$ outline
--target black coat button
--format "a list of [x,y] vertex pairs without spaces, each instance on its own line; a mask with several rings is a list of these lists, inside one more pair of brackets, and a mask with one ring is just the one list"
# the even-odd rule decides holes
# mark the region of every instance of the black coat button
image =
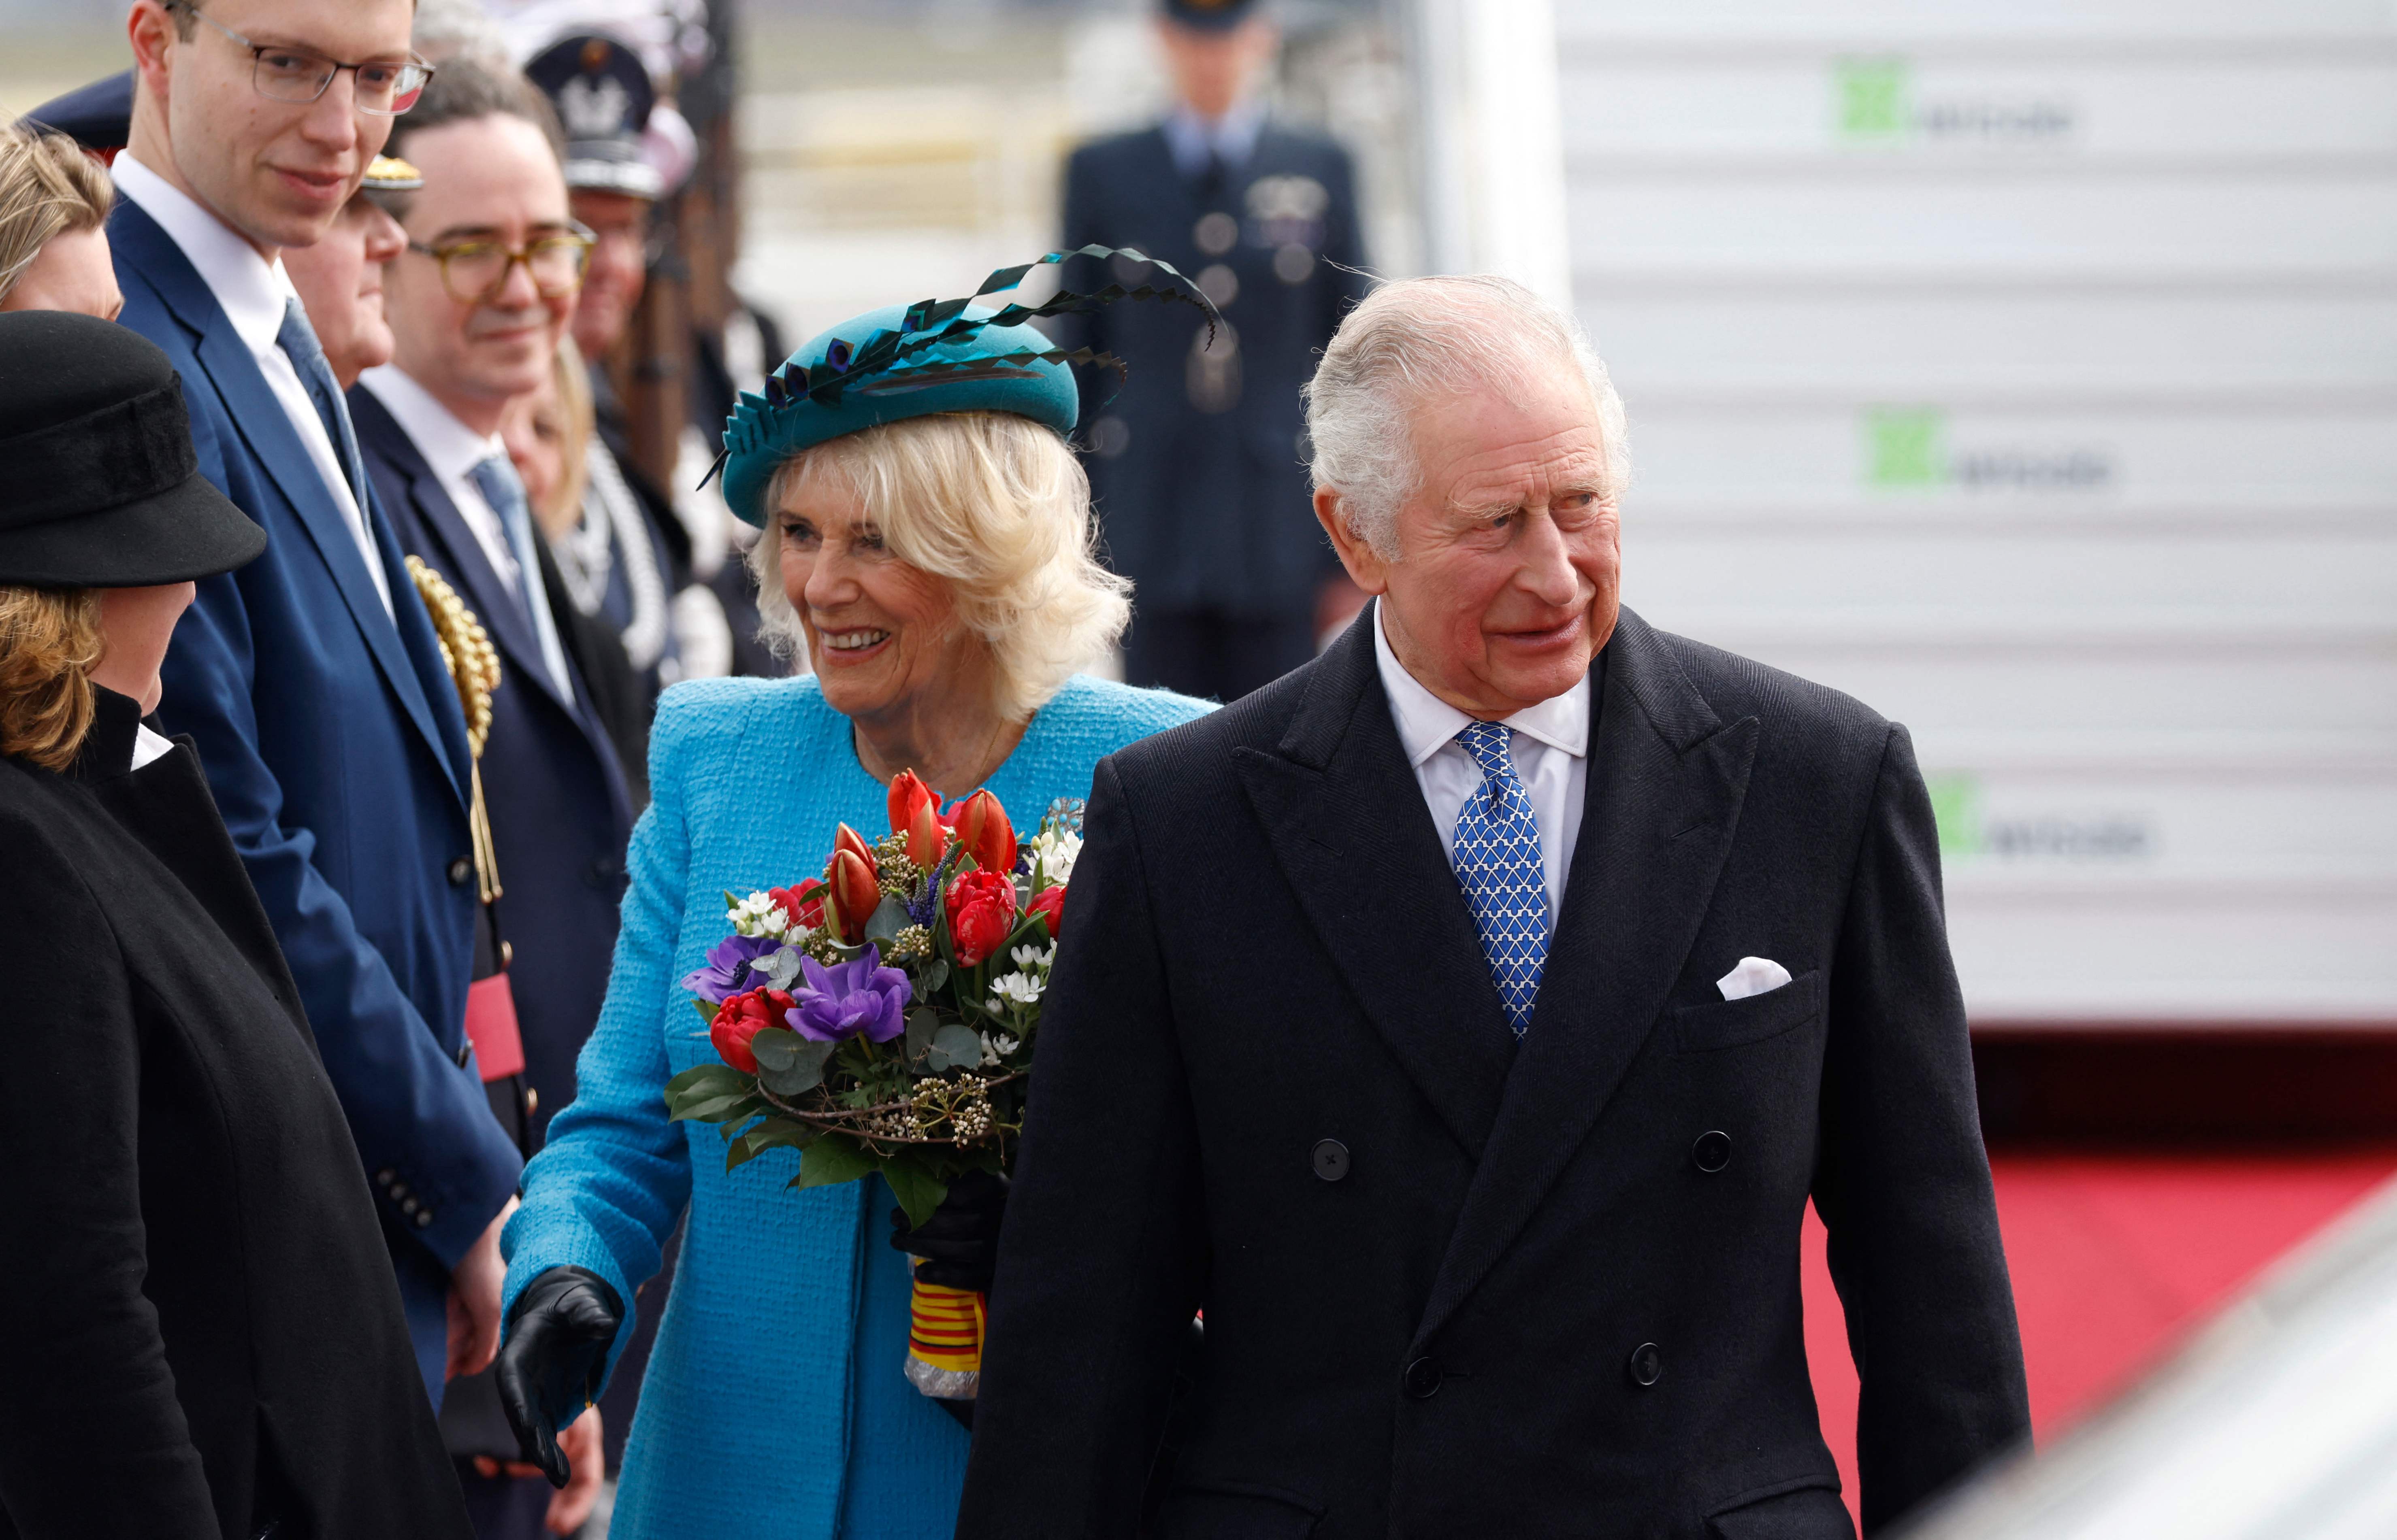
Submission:
[[1346,1147],[1339,1141],[1327,1138],[1317,1143],[1313,1148],[1311,1158],[1313,1172],[1325,1182],[1338,1182],[1347,1175],[1350,1164],[1350,1157]]
[[474,876],[474,867],[470,857],[461,856],[452,860],[448,866],[447,874],[451,885],[463,886]]
[[1732,1142],[1727,1133],[1720,1130],[1713,1130],[1701,1134],[1692,1148],[1690,1159],[1698,1171],[1709,1175],[1721,1173],[1729,1164],[1732,1152]]
[[1654,1387],[1662,1377],[1661,1351],[1654,1343],[1643,1343],[1634,1349],[1628,1361],[1627,1371],[1634,1383],[1642,1387]]
[[1408,1395],[1417,1400],[1427,1400],[1437,1394],[1443,1382],[1444,1374],[1440,1365],[1431,1358],[1426,1357],[1411,1361],[1402,1372],[1402,1386]]

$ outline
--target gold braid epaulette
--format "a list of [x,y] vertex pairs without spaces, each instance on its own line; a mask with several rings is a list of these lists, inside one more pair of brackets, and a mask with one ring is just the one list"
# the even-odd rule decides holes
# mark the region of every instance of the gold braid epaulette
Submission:
[[492,722],[492,695],[502,680],[498,654],[484,626],[443,577],[418,556],[409,553],[404,564],[429,612],[443,662],[450,673],[465,717],[470,751],[473,757],[471,820],[475,859],[482,901],[488,905],[502,895],[488,813],[479,776],[479,763]]

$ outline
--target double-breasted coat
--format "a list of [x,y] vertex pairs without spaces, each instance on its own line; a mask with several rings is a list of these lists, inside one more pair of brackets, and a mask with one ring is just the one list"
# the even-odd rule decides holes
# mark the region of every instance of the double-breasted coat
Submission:
[[[1560,1535],[1831,1540],[1852,1533],[1813,1401],[1801,1330],[1798,1240],[1810,1196],[1823,1215],[1862,1384],[1859,1445],[1867,1527],[1894,1516],[2028,1429],[2019,1346],[1975,1108],[1962,999],[1945,939],[1933,815],[1904,730],[1837,693],[1622,617],[1597,665],[1585,816],[1528,1033],[1509,1033],[1465,902],[1399,743],[1375,665],[1371,609],[1322,658],[1218,713],[1119,750],[1099,764],[1041,1029],[1040,1054],[1000,1255],[959,1536],[1058,1539],[1131,1534],[1191,1312],[1204,1308],[1206,1340],[1159,1524],[1172,1537]],[[1715,982],[1749,954],[1780,962],[1793,977],[1778,990],[1725,1002]]]
[[138,706],[100,690],[99,719],[75,764],[64,775],[0,758],[0,1230],[10,1255],[0,1288],[0,1536],[359,1540],[465,1540],[473,1533],[422,1384],[367,1180],[270,923],[223,827],[190,741],[132,771]]

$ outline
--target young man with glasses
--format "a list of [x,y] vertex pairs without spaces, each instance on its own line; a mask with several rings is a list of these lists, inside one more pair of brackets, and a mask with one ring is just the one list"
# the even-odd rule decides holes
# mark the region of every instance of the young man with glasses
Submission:
[[269,533],[266,553],[239,572],[204,580],[166,659],[166,727],[194,737],[214,794],[277,936],[370,1180],[427,1391],[437,1403],[446,1376],[480,1370],[495,1351],[499,1230],[522,1162],[487,1103],[463,1028],[477,909],[466,724],[431,622],[367,480],[350,417],[317,338],[278,258],[326,234],[432,72],[410,52],[411,0],[135,0],[127,20],[134,88],[130,134],[113,169],[120,197],[109,229],[127,325],[165,348],[181,378],[202,471]]
[[[495,908],[513,956],[506,968],[534,1107],[532,1137],[574,1095],[574,1061],[596,1022],[608,980],[633,814],[616,753],[574,656],[574,614],[553,607],[554,565],[498,430],[510,403],[545,385],[574,310],[592,237],[570,218],[555,115],[526,80],[452,60],[392,137],[392,149],[422,173],[422,190],[379,196],[398,219],[408,245],[384,269],[384,307],[395,343],[391,364],[366,371],[349,395],[368,474],[406,548],[440,571],[484,624],[502,664],[479,766],[502,892]],[[497,1416],[463,1426],[472,1405],[497,1402],[481,1381],[454,1384],[443,1421],[484,1536],[538,1533],[548,1487],[495,1468],[515,1441]],[[573,1454],[579,1479],[597,1470],[596,1413]],[[497,1447],[465,1436],[495,1426]]]

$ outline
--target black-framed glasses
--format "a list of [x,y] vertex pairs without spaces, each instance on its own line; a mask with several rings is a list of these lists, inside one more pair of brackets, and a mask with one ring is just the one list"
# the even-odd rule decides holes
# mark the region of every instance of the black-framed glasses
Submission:
[[519,248],[488,239],[464,240],[434,246],[411,241],[408,249],[440,262],[444,285],[451,297],[462,303],[485,303],[496,298],[504,287],[514,267],[521,263],[542,299],[558,299],[578,291],[596,239],[590,231],[577,223],[566,231],[543,233]]
[[194,0],[162,0],[167,10],[183,10],[253,54],[253,86],[261,97],[287,103],[306,104],[319,100],[338,74],[347,70],[354,74],[355,104],[359,112],[377,116],[396,116],[413,108],[435,72],[435,66],[412,55],[407,61],[341,62],[302,48],[279,45],[260,45],[205,14]]

